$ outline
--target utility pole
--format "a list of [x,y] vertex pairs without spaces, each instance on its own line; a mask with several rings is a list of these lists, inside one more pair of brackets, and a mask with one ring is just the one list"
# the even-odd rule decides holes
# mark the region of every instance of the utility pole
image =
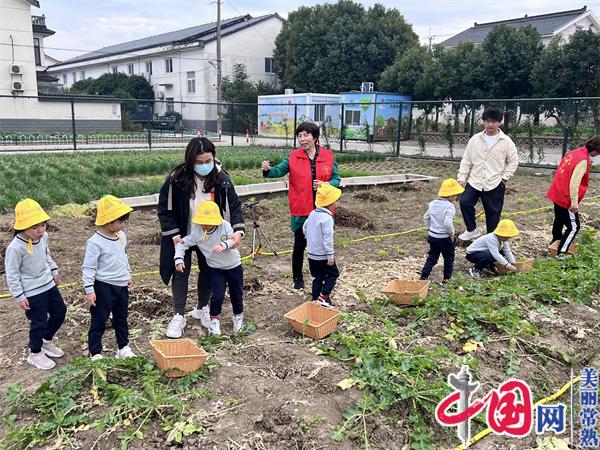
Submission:
[[428,49],[431,54],[432,48],[432,39],[436,36],[432,36],[431,33],[431,28],[429,28],[429,31],[428,42],[429,40]]
[[222,116],[221,112],[222,92],[222,82],[221,39],[221,0],[216,0],[217,8],[216,36],[217,67],[217,133],[220,135],[222,131]]

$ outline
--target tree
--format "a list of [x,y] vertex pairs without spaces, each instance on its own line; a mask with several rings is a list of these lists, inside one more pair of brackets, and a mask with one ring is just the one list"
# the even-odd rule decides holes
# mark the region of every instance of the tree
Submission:
[[233,109],[229,109],[226,115],[226,123],[229,124],[232,118],[232,113],[235,120],[235,131],[244,133],[247,128],[254,134],[257,130],[257,104],[259,95],[268,95],[278,93],[278,90],[274,86],[263,81],[258,81],[256,84],[248,80],[248,76],[245,65],[241,64],[235,64],[233,70],[233,77],[223,77],[222,87],[223,91],[222,95],[225,102],[238,103],[247,103],[250,105],[235,105]]
[[342,0],[334,4],[326,4],[300,8],[290,13],[275,41],[276,47],[274,53],[276,62],[275,69],[284,86],[307,92],[324,92],[335,93],[356,89],[362,81],[378,81],[383,70],[394,61],[397,54],[402,54],[408,49],[418,45],[418,37],[397,9],[387,9],[381,5],[377,4],[367,10],[362,6],[349,0]]
[[148,81],[142,76],[135,75],[131,76],[121,73],[106,73],[95,79],[90,78],[74,83],[69,92],[73,94],[96,95],[109,95],[121,99],[122,127],[125,130],[134,130],[140,127],[132,123],[132,115],[138,109],[139,103],[133,99],[154,100],[154,91]]
[[151,85],[143,76],[135,75],[129,76],[122,73],[106,73],[95,79],[90,78],[76,82],[71,87],[70,92],[74,94],[99,95],[110,95],[121,98],[140,99],[154,99],[154,92]]
[[484,75],[484,83],[482,87],[488,98],[503,98],[510,99],[522,97],[531,97],[533,93],[533,88],[530,81],[530,73],[541,53],[542,49],[541,34],[532,26],[520,28],[512,28],[505,25],[496,25],[490,32],[482,43]]
[[[532,82],[536,97],[600,97],[600,35],[589,30],[574,33],[567,42],[558,37],[552,40],[543,50],[532,72]],[[555,102],[545,102],[542,108],[548,117],[553,117],[562,125],[564,106]],[[592,110],[596,132],[600,134],[600,103],[596,101],[590,101],[584,106],[589,106]]]

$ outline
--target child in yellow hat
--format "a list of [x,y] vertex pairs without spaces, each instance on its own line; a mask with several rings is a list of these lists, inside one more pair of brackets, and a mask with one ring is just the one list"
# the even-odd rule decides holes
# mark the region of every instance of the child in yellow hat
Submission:
[[192,219],[193,223],[201,226],[193,226],[190,234],[186,236],[176,245],[174,262],[176,270],[182,273],[185,269],[184,256],[189,247],[197,246],[204,256],[210,269],[209,276],[212,292],[210,306],[209,317],[203,317],[200,322],[207,327],[209,334],[220,335],[221,331],[219,317],[221,313],[226,289],[228,287],[233,310],[233,333],[240,332],[243,326],[243,271],[239,250],[231,248],[233,241],[233,229],[230,223],[222,218],[219,207],[214,201],[206,200],[198,205]]
[[85,247],[85,254],[82,269],[82,274],[86,298],[90,307],[91,321],[88,333],[88,346],[91,358],[95,360],[102,358],[102,338],[105,331],[105,322],[112,313],[112,325],[115,332],[118,349],[115,356],[119,358],[125,358],[136,357],[129,346],[128,335],[128,317],[129,289],[132,285],[131,272],[126,251],[127,239],[122,229],[124,222],[128,220],[132,208],[116,197],[111,195],[107,195],[98,200],[96,222],[98,228],[92,237],[87,240]]
[[48,370],[56,366],[52,358],[64,357],[64,352],[52,343],[52,339],[63,323],[65,318],[67,308],[58,289],[60,283],[57,264],[51,258],[48,246],[47,222],[50,218],[38,203],[31,199],[24,199],[15,206],[15,237],[6,249],[5,262],[5,272],[9,290],[30,322],[28,363],[39,369]]
[[444,281],[448,281],[452,275],[455,256],[454,235],[455,231],[453,222],[456,211],[454,204],[460,194],[464,192],[464,188],[452,177],[443,181],[438,193],[438,198],[430,202],[428,209],[423,218],[425,227],[428,229],[428,242],[430,246],[427,259],[422,270],[420,278],[423,281],[428,279],[434,266],[437,264],[440,254],[444,257],[444,270],[443,277]]
[[334,245],[334,226],[333,211],[341,194],[341,190],[327,183],[322,183],[317,190],[315,204],[316,208],[312,211],[303,225],[303,229],[307,242],[307,250],[310,272],[313,277],[312,290],[312,300],[324,306],[333,306],[330,296],[339,275],[339,270],[335,262]]
[[466,259],[476,265],[468,271],[473,278],[480,278],[484,270],[496,274],[496,270],[493,262],[497,262],[510,271],[517,271],[516,267],[513,265],[516,261],[510,247],[509,240],[520,233],[513,221],[506,219],[502,219],[494,231],[478,238],[466,249]]

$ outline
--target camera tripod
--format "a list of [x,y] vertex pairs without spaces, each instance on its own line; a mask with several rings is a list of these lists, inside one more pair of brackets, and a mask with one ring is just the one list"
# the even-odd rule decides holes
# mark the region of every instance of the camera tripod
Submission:
[[254,259],[261,250],[263,246],[263,241],[273,253],[278,258],[278,254],[264,232],[260,227],[257,216],[255,211],[254,206],[258,204],[258,201],[248,201],[243,205],[249,209],[252,220],[253,229],[252,246],[252,259]]

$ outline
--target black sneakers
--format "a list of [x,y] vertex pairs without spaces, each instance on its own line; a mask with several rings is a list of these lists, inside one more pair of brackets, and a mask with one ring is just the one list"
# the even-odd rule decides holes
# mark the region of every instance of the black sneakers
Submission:
[[305,288],[305,284],[303,279],[295,279],[294,282],[294,289],[299,289],[297,290],[303,289]]

